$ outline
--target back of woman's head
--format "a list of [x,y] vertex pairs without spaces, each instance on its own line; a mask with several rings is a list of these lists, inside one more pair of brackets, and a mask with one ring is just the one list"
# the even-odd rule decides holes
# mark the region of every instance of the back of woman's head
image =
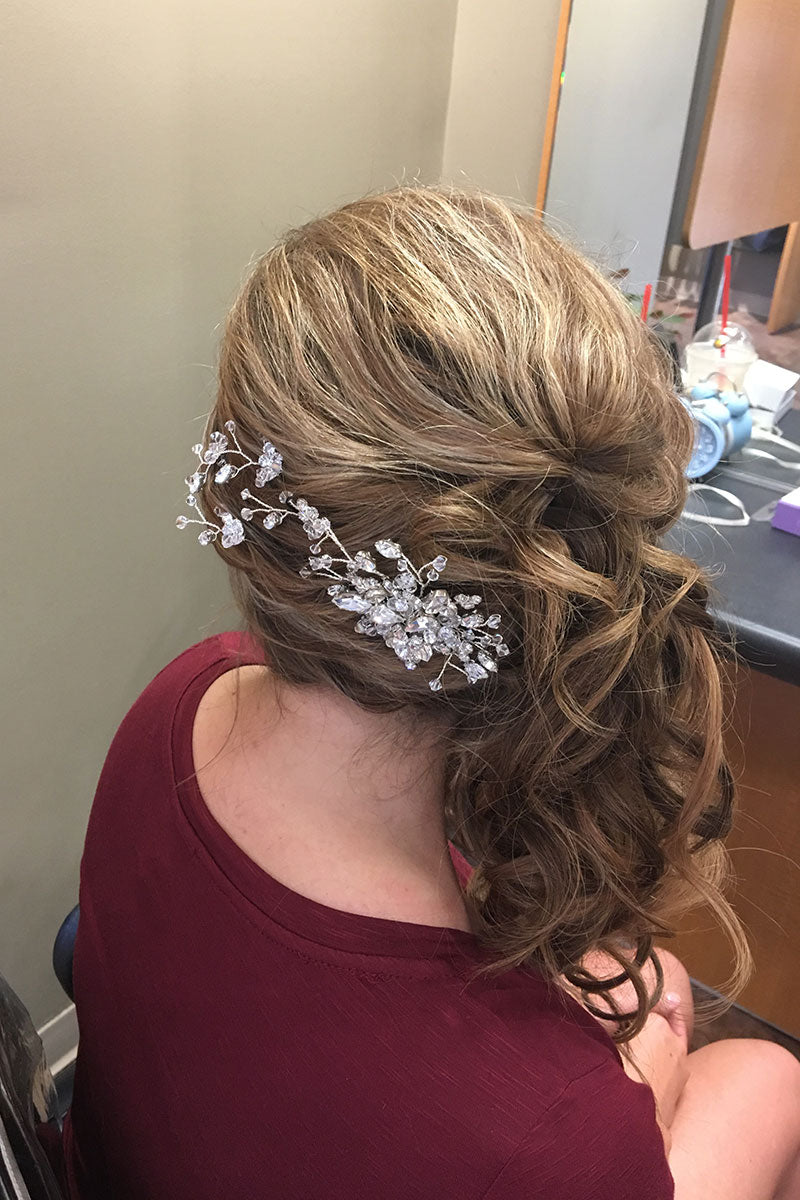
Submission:
[[[309,542],[298,521],[267,531],[253,523],[243,544],[223,551],[248,625],[278,676],[297,685],[331,686],[370,710],[402,710],[437,727],[448,746],[446,810],[450,835],[476,865],[467,896],[479,937],[494,953],[494,970],[526,962],[593,992],[603,990],[578,965],[589,949],[606,950],[626,966],[639,994],[638,1019],[620,1027],[623,1038],[638,1030],[649,1007],[640,967],[656,936],[668,937],[683,909],[704,897],[734,939],[741,973],[745,952],[738,926],[720,892],[733,792],[721,744],[721,691],[704,580],[695,563],[659,547],[659,538],[681,512],[692,433],[690,419],[674,392],[669,361],[618,290],[534,216],[486,195],[425,188],[402,188],[353,203],[292,233],[258,262],[233,307],[222,344],[219,395],[209,428],[234,420],[240,442],[255,457],[265,437],[283,452],[285,486],[320,509],[348,549],[394,538],[414,564],[447,556],[446,586],[486,597],[486,610],[499,613],[510,653],[479,686],[450,671],[441,692],[430,691],[433,663],[408,671],[383,642],[355,631],[351,615],[334,606],[319,579],[301,577]],[[208,480],[205,503],[236,507],[239,487]],[[632,965],[619,947],[625,939],[640,951]]]

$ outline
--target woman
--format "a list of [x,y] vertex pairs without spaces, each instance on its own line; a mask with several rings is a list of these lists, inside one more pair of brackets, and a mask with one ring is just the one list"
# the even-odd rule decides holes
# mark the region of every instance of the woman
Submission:
[[480,1198],[484,1200],[784,1200],[800,1189],[800,1067],[779,1047],[742,1040],[687,1053],[692,1014],[687,975],[673,957],[652,947],[698,899],[712,905],[733,939],[743,979],[748,957],[737,923],[720,892],[733,790],[722,752],[720,683],[700,570],[657,544],[681,510],[692,428],[658,348],[617,290],[538,221],[490,197],[414,187],[364,199],[293,233],[256,265],[232,310],[222,344],[219,393],[189,484],[186,524],[225,559],[247,631],[204,640],[163,669],[125,718],[105,762],[86,840],[75,970],[81,1042],[66,1150],[72,1195],[130,1200]]

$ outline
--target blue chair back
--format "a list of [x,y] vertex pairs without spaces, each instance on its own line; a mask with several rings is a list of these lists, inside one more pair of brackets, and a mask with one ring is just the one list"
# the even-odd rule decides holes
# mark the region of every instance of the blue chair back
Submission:
[[55,973],[60,983],[70,1000],[74,1000],[73,983],[73,963],[75,942],[79,920],[79,908],[77,904],[63,921],[56,936],[53,949],[53,965]]

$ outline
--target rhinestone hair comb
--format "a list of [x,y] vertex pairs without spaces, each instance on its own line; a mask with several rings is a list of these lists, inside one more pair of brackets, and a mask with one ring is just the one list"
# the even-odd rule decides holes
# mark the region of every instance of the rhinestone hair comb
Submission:
[[180,530],[193,523],[203,526],[197,540],[205,546],[219,539],[223,548],[231,548],[245,540],[245,526],[258,518],[265,529],[273,529],[290,516],[299,519],[311,543],[308,563],[299,570],[301,576],[328,580],[327,593],[332,603],[342,610],[357,614],[356,632],[383,639],[410,671],[440,654],[445,660],[436,677],[429,681],[430,690],[441,691],[443,674],[449,666],[463,674],[473,684],[486,679],[510,651],[499,631],[501,614],[481,614],[482,596],[459,593],[452,597],[446,589],[434,586],[448,563],[443,554],[415,569],[397,542],[382,537],[373,544],[379,557],[396,565],[392,577],[378,566],[372,551],[360,550],[351,555],[333,531],[330,521],[303,498],[295,499],[291,492],[281,491],[275,506],[246,488],[239,493],[244,504],[237,515],[219,506],[213,510],[220,523],[205,519],[197,495],[210,474],[219,485],[234,480],[244,469],[255,468],[254,487],[261,489],[278,477],[283,469],[283,457],[272,443],[264,440],[261,455],[254,461],[243,451],[236,437],[235,422],[225,422],[226,433],[211,432],[205,449],[201,443],[192,447],[199,460],[198,468],[185,480],[190,492],[185,500],[197,517],[178,516],[176,524]]

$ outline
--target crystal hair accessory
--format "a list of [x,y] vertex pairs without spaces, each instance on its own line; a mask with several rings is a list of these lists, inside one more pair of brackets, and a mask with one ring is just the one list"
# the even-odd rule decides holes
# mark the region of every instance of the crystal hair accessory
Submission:
[[329,580],[327,594],[337,608],[357,614],[356,632],[382,638],[410,670],[440,654],[445,660],[436,677],[428,681],[432,691],[440,691],[445,670],[450,667],[465,675],[470,683],[478,683],[497,670],[499,660],[510,652],[498,629],[502,617],[496,613],[485,616],[479,611],[484,599],[479,595],[451,594],[435,585],[448,562],[443,554],[415,569],[397,542],[382,537],[373,544],[378,556],[396,567],[392,577],[379,567],[372,551],[360,550],[351,555],[336,536],[329,520],[303,498],[294,499],[292,492],[280,491],[276,507],[246,488],[239,493],[245,504],[236,514],[217,506],[214,511],[220,524],[205,519],[197,495],[211,472],[215,483],[229,483],[247,468],[255,468],[255,487],[261,489],[281,473],[283,457],[273,444],[266,440],[256,461],[243,451],[237,439],[233,420],[225,423],[226,433],[211,432],[205,449],[200,443],[192,448],[200,461],[197,470],[185,480],[190,491],[186,501],[198,517],[179,516],[175,523],[180,530],[193,523],[203,527],[197,540],[205,546],[219,539],[227,549],[245,540],[245,524],[258,519],[268,531],[292,516],[299,519],[311,543],[308,564],[299,570],[301,576]]

